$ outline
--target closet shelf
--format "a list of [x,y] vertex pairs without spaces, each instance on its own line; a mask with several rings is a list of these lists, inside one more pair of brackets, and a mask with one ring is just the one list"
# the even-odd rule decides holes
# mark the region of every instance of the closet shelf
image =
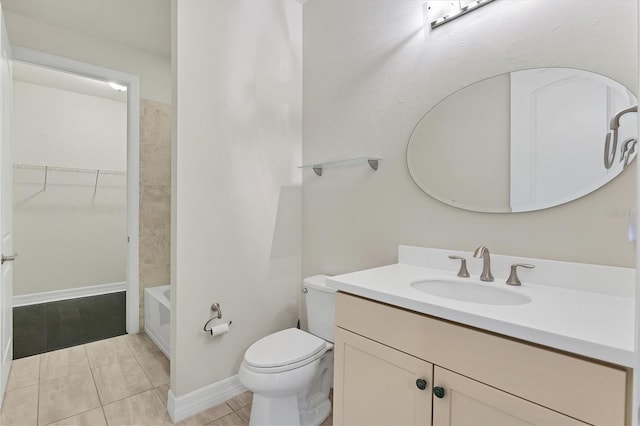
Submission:
[[303,165],[298,168],[312,168],[315,173],[319,176],[322,176],[323,172],[323,169],[328,168],[351,166],[367,162],[371,168],[375,171],[378,169],[379,161],[381,161],[381,158],[371,157],[355,157],[357,158],[352,158],[340,160],[304,165]]
[[108,170],[94,169],[72,168],[54,166],[40,165],[25,164],[13,163],[13,169],[30,170],[43,171],[43,191],[46,191],[47,187],[48,177],[49,172],[56,172],[71,173],[95,175],[94,188],[94,197],[97,191],[99,176],[102,175],[113,175],[126,176],[127,173],[123,171]]
[[22,164],[14,163],[12,168],[17,169],[37,170],[46,171],[68,172],[75,173],[82,173],[97,174],[95,173],[114,175],[126,175],[126,172],[122,171],[105,170],[97,169],[92,169],[72,168],[53,166],[40,165]]

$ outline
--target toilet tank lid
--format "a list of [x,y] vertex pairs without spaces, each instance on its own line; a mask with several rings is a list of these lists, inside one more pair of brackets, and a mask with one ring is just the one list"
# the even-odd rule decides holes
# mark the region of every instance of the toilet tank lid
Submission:
[[327,275],[314,275],[304,279],[304,286],[312,288],[319,291],[335,293],[336,290],[327,286],[326,281]]

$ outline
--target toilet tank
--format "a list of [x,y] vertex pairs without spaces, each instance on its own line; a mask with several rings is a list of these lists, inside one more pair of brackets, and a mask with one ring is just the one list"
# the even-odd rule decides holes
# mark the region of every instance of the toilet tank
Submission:
[[327,287],[326,282],[327,275],[317,275],[304,279],[303,286],[307,315],[308,328],[310,333],[330,342],[334,342],[335,308],[335,289]]

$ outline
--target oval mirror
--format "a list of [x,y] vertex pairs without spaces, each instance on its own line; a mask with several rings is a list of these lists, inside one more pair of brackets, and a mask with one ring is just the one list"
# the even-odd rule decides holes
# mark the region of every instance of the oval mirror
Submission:
[[[421,189],[441,202],[467,210],[482,212],[523,212],[544,209],[577,199],[599,188],[616,177],[635,157],[637,138],[637,114],[626,110],[638,104],[636,97],[631,91],[615,81],[598,74],[569,68],[537,68],[503,74],[477,82],[454,93],[441,101],[422,118],[412,133],[407,150],[407,164],[412,178]],[[605,142],[609,134],[609,158],[615,155],[612,165],[605,166]]]

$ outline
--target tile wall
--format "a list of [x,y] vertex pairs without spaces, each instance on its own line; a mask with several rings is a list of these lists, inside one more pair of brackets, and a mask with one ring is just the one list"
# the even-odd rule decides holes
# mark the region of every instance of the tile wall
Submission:
[[141,99],[140,146],[140,230],[139,261],[140,301],[140,331],[144,330],[144,288],[170,284],[170,247],[171,171],[170,157],[171,149],[171,133],[170,104],[163,103]]

